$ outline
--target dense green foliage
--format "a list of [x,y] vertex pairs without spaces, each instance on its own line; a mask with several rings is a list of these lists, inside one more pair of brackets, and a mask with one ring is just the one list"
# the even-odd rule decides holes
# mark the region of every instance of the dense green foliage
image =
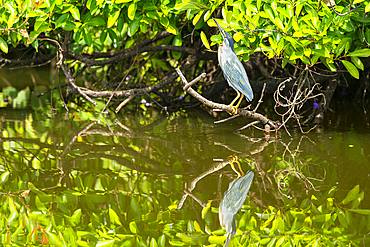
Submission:
[[[40,167],[38,170],[6,171],[0,175],[0,185],[3,192],[0,196],[2,204],[1,210],[0,231],[3,237],[1,242],[6,245],[19,246],[29,245],[38,246],[49,244],[56,246],[136,246],[177,246],[221,244],[225,241],[224,230],[219,230],[217,219],[217,209],[209,202],[202,212],[202,221],[195,220],[190,208],[176,211],[176,204],[181,196],[182,176],[172,176],[162,179],[154,175],[141,173],[131,170],[111,167],[105,173],[85,170],[83,167],[76,169],[68,175],[70,179],[61,179],[58,169]],[[249,199],[243,207],[237,217],[237,234],[230,243],[253,246],[359,246],[370,241],[364,237],[370,229],[370,209],[359,209],[360,203],[364,197],[364,192],[359,192],[359,186],[355,186],[344,199],[336,200],[334,196],[337,189],[333,187],[327,191],[313,193],[311,197],[304,199],[299,205],[296,199],[290,200],[286,199],[283,207],[270,206],[262,209]]]
[[[111,49],[129,48],[144,35],[152,37],[164,29],[176,36],[171,43],[177,46],[182,46],[182,37],[187,33],[182,30],[186,21],[190,21],[199,28],[205,27],[204,21],[208,21],[209,25],[216,26],[209,19],[220,6],[222,10],[223,24],[227,31],[233,31],[237,54],[242,55],[244,60],[248,60],[250,54],[261,51],[270,58],[276,57],[282,59],[282,68],[288,63],[310,67],[319,63],[324,63],[329,70],[336,71],[339,64],[335,62],[340,60],[353,77],[359,78],[358,69],[365,69],[359,57],[369,57],[370,51],[367,47],[370,40],[369,20],[365,17],[370,8],[370,3],[364,0],[348,1],[339,1],[333,7],[336,11],[322,1],[263,1],[259,0],[237,1],[230,0],[222,2],[216,1],[178,1],[162,0],[144,1],[116,0],[111,2],[100,0],[90,0],[86,2],[76,1],[50,0],[30,1],[10,0],[1,3],[1,23],[0,47],[4,52],[8,52],[8,44],[16,46],[20,43],[30,44],[37,49],[39,45],[39,40],[47,37],[62,42],[57,35],[66,32],[73,31],[73,40],[71,44],[71,51],[77,54],[81,52],[105,51]],[[220,42],[220,37],[213,36],[212,41]],[[173,56],[178,59],[180,54],[172,51]],[[299,59],[303,64],[296,63]]]
[[[364,70],[364,66],[359,57],[370,57],[370,49],[365,48],[370,44],[370,35],[369,22],[365,13],[370,10],[370,3],[366,1],[355,1],[351,3],[346,1],[338,1],[336,10],[342,13],[348,12],[353,8],[357,8],[352,12],[342,15],[336,13],[322,1],[257,1],[226,1],[222,10],[223,18],[223,26],[234,34],[234,40],[238,42],[236,53],[243,56],[244,60],[248,60],[251,53],[261,51],[270,58],[277,58],[282,59],[282,69],[288,62],[296,66],[298,60],[302,61],[301,68],[310,67],[319,63],[324,63],[326,67],[332,71],[337,71],[337,61],[341,61],[351,75],[358,79],[359,75],[358,69]],[[213,42],[219,38],[212,37]],[[352,58],[350,63],[346,58]],[[209,20],[209,24],[215,25]]]

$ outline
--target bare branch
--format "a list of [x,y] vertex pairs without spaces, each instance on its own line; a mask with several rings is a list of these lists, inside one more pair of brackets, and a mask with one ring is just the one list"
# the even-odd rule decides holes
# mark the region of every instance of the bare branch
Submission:
[[[217,103],[210,101],[199,94],[194,90],[190,87],[187,90],[187,92],[197,99],[202,103],[211,108],[220,109],[227,112],[232,112],[232,107],[223,104]],[[263,125],[268,124],[274,129],[277,129],[277,123],[273,121],[258,113],[244,109],[237,109],[237,114],[241,116],[243,116],[255,119],[260,121]],[[176,68],[176,71],[182,80],[181,80],[184,85],[188,85],[186,78],[185,78],[180,70]]]

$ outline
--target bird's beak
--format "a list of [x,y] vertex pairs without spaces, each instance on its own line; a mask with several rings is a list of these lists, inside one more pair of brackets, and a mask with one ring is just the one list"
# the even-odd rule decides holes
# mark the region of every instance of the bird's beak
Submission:
[[223,37],[227,36],[225,35],[225,31],[223,29],[213,17],[212,18],[217,25]]
[[227,247],[231,238],[231,234],[229,232],[227,235],[226,241],[224,247]]

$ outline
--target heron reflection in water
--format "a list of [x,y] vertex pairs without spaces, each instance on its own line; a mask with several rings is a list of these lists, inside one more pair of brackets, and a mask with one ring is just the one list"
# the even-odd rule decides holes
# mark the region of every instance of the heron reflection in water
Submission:
[[[219,207],[219,218],[221,226],[227,231],[227,236],[225,244],[225,247],[227,246],[230,240],[236,233],[236,223],[235,216],[244,203],[251,185],[254,175],[254,173],[250,171],[245,175],[241,169],[240,164],[237,160],[237,157],[235,156],[230,164],[233,169],[239,176],[229,184],[229,188],[225,193]],[[237,163],[241,172],[238,172],[235,168],[234,163]]]

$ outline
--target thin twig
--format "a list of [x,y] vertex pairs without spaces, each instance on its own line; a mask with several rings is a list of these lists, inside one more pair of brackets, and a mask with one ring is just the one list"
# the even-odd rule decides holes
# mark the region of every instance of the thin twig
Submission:
[[259,123],[259,121],[256,121],[252,122],[248,124],[243,127],[236,130],[233,132],[238,132],[247,128],[253,125],[255,125]]
[[[216,124],[221,123],[222,123],[235,118],[240,116],[238,115],[238,113],[237,115],[235,115],[228,117],[228,118],[213,122]],[[219,109],[214,109],[217,110]]]
[[[101,114],[103,113],[113,97],[115,93],[121,85],[126,78],[130,71],[133,66],[134,65],[137,58],[137,55],[131,65],[127,71],[126,75],[124,76],[119,84],[113,92],[109,98],[108,101],[102,111]],[[119,105],[116,109],[116,113],[118,113],[119,110],[135,96],[133,95],[131,95]]]
[[127,104],[130,100],[132,100],[135,96],[132,95],[130,96],[123,101],[122,101],[120,105],[116,108],[115,113],[118,113],[123,106]]
[[[263,101],[262,100],[264,95],[264,91],[266,86],[266,83],[264,83],[260,98],[257,104],[257,105],[253,111],[254,112],[256,112],[259,106]],[[289,79],[291,79],[290,77]]]
[[187,89],[202,79],[206,77],[206,73],[202,73],[202,74],[183,87],[183,90],[186,91],[187,91]]

